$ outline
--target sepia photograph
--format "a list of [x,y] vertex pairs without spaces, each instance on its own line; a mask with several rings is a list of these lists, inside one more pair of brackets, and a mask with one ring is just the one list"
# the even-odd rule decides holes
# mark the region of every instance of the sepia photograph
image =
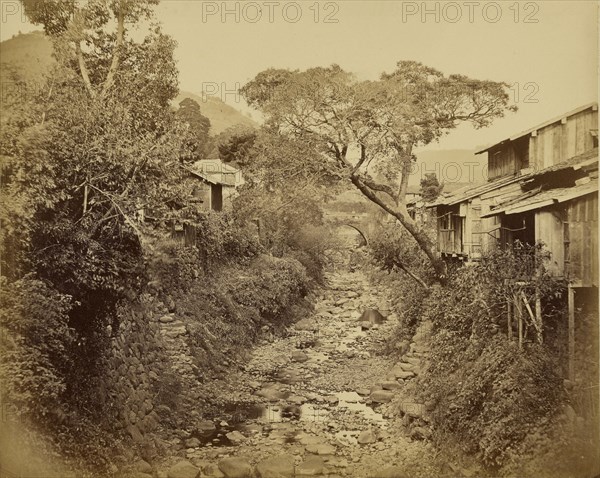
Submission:
[[600,478],[600,405],[598,191],[599,2],[574,0],[424,1],[380,0],[0,0],[0,478]]

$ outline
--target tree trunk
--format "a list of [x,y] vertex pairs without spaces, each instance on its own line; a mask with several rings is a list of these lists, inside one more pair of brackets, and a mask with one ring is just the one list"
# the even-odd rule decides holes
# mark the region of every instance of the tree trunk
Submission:
[[396,218],[412,236],[416,241],[420,248],[427,256],[435,272],[437,282],[441,284],[445,282],[447,272],[445,263],[437,254],[435,250],[435,246],[424,231],[422,231],[416,223],[409,216],[404,203],[399,204],[396,209],[394,209],[377,196],[358,176],[351,176],[351,181],[363,195],[386,211],[389,214]]
[[118,6],[116,42],[113,51],[113,56],[111,64],[101,93],[105,94],[110,89],[114,82],[114,77],[119,66],[121,51],[124,39],[124,22],[125,14],[124,10],[125,6],[124,1],[120,0]]

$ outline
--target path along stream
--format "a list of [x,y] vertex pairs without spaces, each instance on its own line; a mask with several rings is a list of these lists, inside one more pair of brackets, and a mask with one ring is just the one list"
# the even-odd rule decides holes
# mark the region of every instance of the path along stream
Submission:
[[[433,469],[434,448],[426,441],[412,439],[402,425],[402,418],[392,411],[390,401],[402,386],[401,376],[412,376],[412,372],[402,369],[389,358],[375,353],[397,322],[397,316],[389,313],[389,303],[385,293],[372,287],[365,273],[359,270],[349,272],[345,269],[327,274],[327,282],[316,302],[314,315],[295,324],[287,336],[257,345],[244,369],[229,376],[227,381],[234,386],[228,403],[226,399],[221,413],[201,422],[198,429],[181,435],[187,460],[167,469],[168,478],[178,478],[177,465],[182,473],[190,463],[203,471],[199,476],[228,477],[278,477],[299,476],[340,477],[392,477],[439,476],[439,469]],[[362,312],[367,308],[379,309],[387,319],[378,323],[358,321]],[[408,360],[417,364],[419,354],[414,343]],[[404,363],[406,370],[415,364]]]

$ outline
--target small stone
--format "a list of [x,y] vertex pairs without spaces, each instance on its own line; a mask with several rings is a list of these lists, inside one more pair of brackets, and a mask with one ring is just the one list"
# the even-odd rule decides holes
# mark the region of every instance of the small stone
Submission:
[[425,412],[425,408],[424,404],[413,402],[402,402],[399,407],[402,413],[408,415],[412,418],[423,418],[424,412]]
[[283,454],[281,455],[275,456],[265,459],[256,465],[256,472],[259,478],[290,478],[294,476],[294,456]]
[[322,474],[324,466],[324,460],[319,456],[308,456],[303,463],[296,467],[296,476],[313,476]]
[[396,379],[403,379],[403,380],[414,377],[415,375],[416,374],[412,371],[397,371],[394,375]]
[[413,371],[418,367],[416,364],[404,362],[400,362],[398,366],[402,371]]
[[174,322],[175,318],[171,315],[164,315],[159,318],[159,321],[164,324],[170,323]]
[[430,438],[431,434],[431,432],[426,428],[417,426],[412,429],[410,434],[411,438],[418,440],[422,440],[425,439]]
[[334,446],[327,444],[314,444],[306,446],[306,451],[313,454],[318,455],[331,455],[335,454],[336,449]]
[[389,391],[397,390],[401,388],[401,386],[398,382],[394,380],[395,381],[386,381],[381,383],[382,389],[385,390],[391,390]]
[[278,389],[274,384],[270,384],[257,391],[256,395],[263,397],[270,401],[275,402],[285,398],[286,394]]
[[378,390],[373,392],[370,396],[370,398],[373,402],[378,403],[386,403],[390,401],[391,401],[394,396],[393,392],[386,390]]
[[572,406],[567,404],[564,408],[564,412],[570,422],[575,422],[577,416]]
[[233,431],[226,434],[227,439],[232,443],[232,445],[236,446],[242,443],[246,440],[246,438],[243,434],[238,431]]
[[383,469],[370,476],[372,478],[410,478],[410,475],[404,470],[397,466],[392,466]]
[[140,460],[135,463],[134,468],[137,471],[142,473],[151,474],[153,470],[151,465],[147,462],[144,460]]
[[364,431],[358,436],[357,441],[359,444],[363,445],[375,443],[377,442],[377,437],[373,430],[369,429]]
[[287,401],[293,404],[297,405],[301,405],[305,403],[307,401],[306,398],[298,395],[290,395],[287,399]]
[[294,324],[294,329],[298,330],[299,331],[314,331],[318,329],[316,325],[312,320],[308,319],[302,319]]
[[227,478],[251,478],[252,474],[252,467],[247,459],[235,457],[229,457],[231,458],[226,458],[220,461],[218,465],[220,470],[225,476]]
[[205,435],[209,435],[214,432],[216,431],[216,426],[214,422],[209,420],[202,420],[197,426],[198,431],[202,434]]
[[209,463],[202,466],[203,477],[204,476],[211,478],[223,478],[225,475],[221,471],[216,464]]
[[294,351],[291,356],[292,361],[297,362],[305,362],[309,359],[308,358],[307,354],[301,351]]
[[200,446],[200,441],[196,438],[189,438],[191,439],[187,439],[185,442],[186,447],[191,448],[195,448]]
[[188,461],[182,460],[170,468],[167,473],[168,478],[195,478],[199,477],[200,473],[200,469],[196,467]]
[[356,392],[358,394],[361,396],[367,396],[371,394],[371,390],[367,389],[357,389]]

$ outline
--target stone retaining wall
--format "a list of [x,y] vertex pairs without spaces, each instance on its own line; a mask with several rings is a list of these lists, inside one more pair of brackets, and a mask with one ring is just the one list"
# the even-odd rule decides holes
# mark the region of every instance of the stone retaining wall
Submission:
[[156,323],[150,319],[150,314],[139,308],[130,307],[121,313],[119,330],[112,341],[108,365],[107,381],[113,408],[117,416],[116,428],[124,428],[136,443],[147,443],[146,435],[156,430],[159,424],[159,417],[156,411],[155,395],[161,376],[170,365],[164,360],[165,354],[159,329]]

